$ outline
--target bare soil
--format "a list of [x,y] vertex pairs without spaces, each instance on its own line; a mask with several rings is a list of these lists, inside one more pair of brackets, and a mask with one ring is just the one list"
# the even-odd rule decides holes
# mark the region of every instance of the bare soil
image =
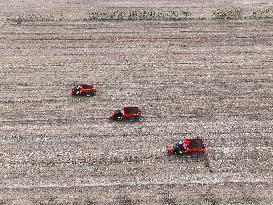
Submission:
[[[48,205],[75,204],[80,205],[103,204],[263,204],[272,204],[273,176],[273,133],[273,19],[243,19],[233,20],[192,19],[177,21],[102,21],[22,22],[18,24],[3,20],[0,32],[0,172],[0,204],[7,205]],[[166,155],[166,146],[178,140],[184,132],[194,132],[208,143],[208,155],[199,159]],[[139,123],[111,123],[108,118],[111,110],[118,108],[123,104],[138,105],[144,114]],[[29,1],[1,1],[2,19],[27,10],[37,11],[42,6]],[[43,11],[58,12],[79,12],[88,1],[66,1],[61,3],[40,1],[44,7]],[[93,97],[71,97],[69,91],[74,84],[86,82],[96,83],[97,87],[97,95]],[[129,1],[113,1],[93,2],[95,7],[147,7],[151,4],[160,7],[167,2],[155,1],[134,3]],[[170,7],[189,7],[194,10],[198,1],[168,1]],[[245,1],[245,5],[252,6],[269,4],[271,1]],[[213,3],[208,3],[211,8],[217,8],[221,1]],[[234,1],[231,5],[243,4]]]

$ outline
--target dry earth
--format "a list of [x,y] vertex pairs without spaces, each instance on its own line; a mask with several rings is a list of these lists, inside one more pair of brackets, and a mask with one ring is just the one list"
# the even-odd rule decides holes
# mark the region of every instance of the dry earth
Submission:
[[[47,205],[75,204],[79,205],[108,204],[273,204],[273,163],[272,159],[273,133],[273,19],[214,20],[210,19],[195,19],[179,21],[113,21],[61,22],[23,22],[19,24],[3,20],[9,16],[22,12],[37,11],[44,6],[43,11],[75,13],[88,11],[88,1],[48,1],[41,1],[36,4],[23,1],[6,1],[1,1],[2,21],[0,35],[0,164],[0,204],[30,205],[34,204]],[[205,140],[209,147],[207,157],[199,160],[183,157],[168,156],[165,152],[165,146],[178,140],[183,132],[195,132]],[[143,118],[137,123],[113,123],[108,120],[109,112],[122,104],[139,105],[143,111]],[[68,92],[72,85],[82,82],[95,82],[98,89],[97,96],[87,98],[71,97]],[[115,7],[128,6],[141,7],[166,5],[167,1],[155,1],[134,3],[129,1],[104,1],[100,3],[90,1],[97,7]],[[168,1],[170,7],[187,7],[198,12],[202,8],[197,1]],[[251,7],[262,4],[269,4],[271,1],[232,1],[231,5],[243,4]],[[204,1],[209,8],[217,8],[224,5],[226,1]]]

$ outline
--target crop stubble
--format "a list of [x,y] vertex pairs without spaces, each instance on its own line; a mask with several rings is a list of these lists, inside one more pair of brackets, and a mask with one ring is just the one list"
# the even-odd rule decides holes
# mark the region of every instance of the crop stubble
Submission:
[[[62,204],[108,204],[169,204],[200,203],[204,204],[231,203],[272,203],[272,119],[273,27],[272,20],[249,20],[221,20],[149,21],[55,22],[26,22],[16,25],[9,22],[5,24],[0,34],[1,42],[0,52],[1,56],[0,85],[1,89],[0,110],[1,149],[0,153],[1,169],[0,199],[3,204]],[[207,159],[197,160],[167,156],[165,152],[165,146],[177,140],[182,132],[196,132],[206,140],[209,146]],[[123,104],[139,105],[143,110],[143,117],[138,124],[112,123],[108,121],[109,111]],[[91,98],[74,98],[69,95],[69,89],[73,84],[87,81],[97,83],[98,95]]]

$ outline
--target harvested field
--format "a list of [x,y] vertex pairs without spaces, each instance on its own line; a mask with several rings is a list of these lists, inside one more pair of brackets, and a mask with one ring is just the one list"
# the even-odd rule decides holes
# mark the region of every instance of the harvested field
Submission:
[[[273,22],[272,18],[262,19],[233,19],[225,20],[193,18],[177,21],[100,21],[22,22],[2,21],[0,33],[0,86],[1,90],[0,107],[0,161],[1,165],[0,196],[0,204],[48,205],[75,204],[80,205],[105,204],[273,204],[273,149]],[[195,132],[208,143],[209,149],[206,157],[199,159],[169,156],[165,152],[166,145],[177,141],[183,132]],[[137,105],[142,108],[143,116],[139,123],[111,123],[108,118],[111,110],[118,108],[122,104]],[[93,97],[70,97],[69,90],[75,83],[94,82],[97,86],[97,95]],[[28,9],[23,3],[12,1],[7,4],[0,4],[3,14],[2,19]],[[119,7],[122,2],[104,1],[103,7]],[[56,7],[57,11],[72,11],[68,4],[63,3],[64,7]],[[45,8],[54,13],[54,9],[45,4]],[[5,5],[9,5],[13,13],[4,9]],[[173,7],[177,7],[178,2],[173,1]],[[219,8],[211,3],[209,8]],[[257,4],[250,3],[249,9]],[[81,8],[83,4],[74,4]],[[40,8],[34,5],[33,10]]]

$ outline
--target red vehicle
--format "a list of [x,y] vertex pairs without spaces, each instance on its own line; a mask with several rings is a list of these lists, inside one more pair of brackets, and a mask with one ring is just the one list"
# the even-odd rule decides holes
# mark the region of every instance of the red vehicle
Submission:
[[173,154],[191,154],[194,156],[199,155],[197,154],[202,154],[206,152],[206,148],[204,144],[202,139],[195,137],[185,137],[178,142],[174,144],[169,145],[167,149],[168,149],[168,153]]
[[82,84],[78,85],[71,89],[71,93],[72,95],[87,96],[95,95],[96,93],[96,88],[94,84]]
[[112,112],[110,118],[110,119],[118,121],[128,120],[131,121],[135,121],[139,119],[141,115],[141,112],[139,108],[135,106],[130,106],[132,107],[126,106],[121,107],[123,108],[113,111]]

